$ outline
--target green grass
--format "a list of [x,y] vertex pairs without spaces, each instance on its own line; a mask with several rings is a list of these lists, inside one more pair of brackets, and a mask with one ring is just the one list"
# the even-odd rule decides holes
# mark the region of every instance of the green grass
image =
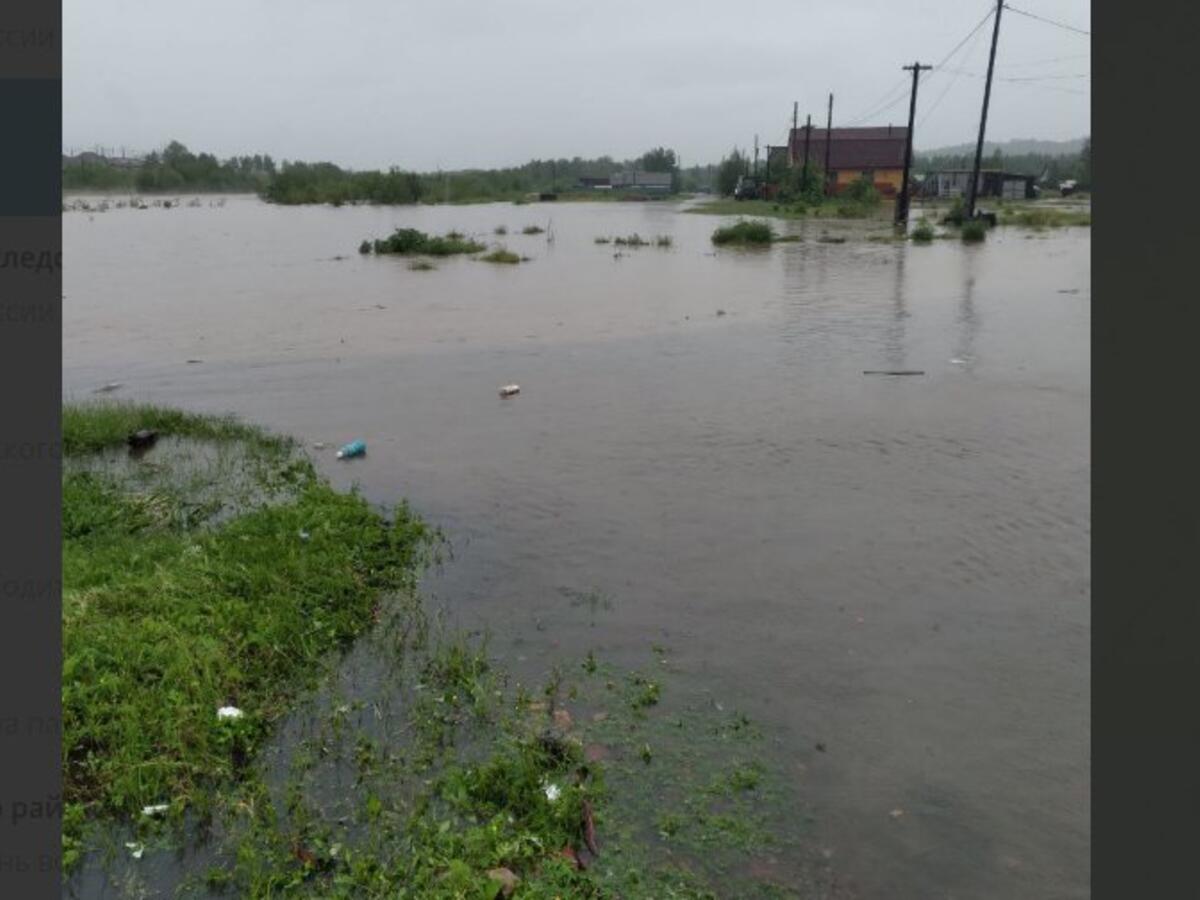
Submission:
[[[143,806],[168,802],[173,816],[206,807],[213,789],[242,775],[245,766],[302,687],[314,681],[320,660],[370,626],[379,592],[411,589],[426,534],[425,526],[402,506],[389,521],[355,495],[339,494],[317,477],[310,464],[294,455],[288,442],[227,418],[212,418],[154,407],[102,404],[64,407],[63,546],[63,797],[66,810],[64,849],[68,865],[78,856],[85,821],[99,817],[134,820]],[[88,458],[124,442],[127,431],[155,427],[165,434],[259,448],[290,488],[285,498],[221,522],[187,509],[187,492],[144,491],[124,466]],[[226,704],[240,707],[246,716],[234,722],[219,722],[215,711]],[[152,462],[161,447],[150,450],[144,465],[166,465]]]
[[500,247],[478,258],[482,261],[500,264],[516,264],[522,261],[522,257],[517,254],[510,251],[503,247]]
[[927,219],[923,219],[919,220],[910,233],[910,238],[914,243],[923,244],[931,243],[935,239],[935,234],[934,230]]
[[976,219],[964,222],[960,231],[960,236],[962,241],[968,243],[976,243],[984,241],[987,234],[988,226],[982,221]]
[[776,240],[777,236],[769,222],[761,221],[754,221],[742,220],[733,225],[720,227],[714,231],[711,238],[713,243],[719,245],[768,245]]
[[1089,227],[1091,223],[1091,215],[1089,211],[1056,209],[1044,207],[1027,207],[1021,208],[1005,207],[1000,210],[998,225],[1011,225],[1036,229],[1066,227]]
[[[210,865],[189,887],[251,898],[342,896],[494,900],[498,886],[488,872],[504,867],[520,879],[515,898],[630,898],[796,897],[822,894],[806,880],[766,880],[747,868],[748,859],[764,853],[801,860],[800,836],[809,821],[787,774],[771,763],[762,733],[749,719],[688,688],[667,647],[652,646],[652,673],[619,672],[593,654],[554,669],[544,686],[526,686],[492,663],[486,645],[425,614],[413,588],[433,536],[404,506],[385,517],[356,495],[333,492],[291,442],[238,422],[149,407],[95,403],[63,409],[72,451],[64,458],[64,850],[68,870],[78,860],[93,827],[125,822],[154,859],[119,861],[132,878],[174,858],[198,812]],[[234,517],[176,514],[214,474],[171,448],[195,443],[244,454],[263,490]],[[147,456],[130,461],[122,446],[127,429],[151,426],[172,430]],[[348,672],[326,673],[339,652],[357,640]],[[581,871],[563,850],[588,858],[593,827],[601,855]],[[215,709],[228,703],[245,711],[243,720],[218,722]],[[140,816],[142,805],[171,804],[163,822]],[[303,726],[272,739],[284,714]],[[386,677],[363,677],[362,660],[374,660]],[[582,615],[608,602],[585,594]]]
[[246,424],[231,416],[200,415],[176,409],[152,405],[115,402],[97,402],[64,405],[62,412],[62,447],[64,455],[71,456],[124,446],[128,435],[140,429],[156,429],[161,435],[224,442],[240,441],[268,450],[285,451],[295,445],[291,438],[272,434],[254,426]]
[[452,231],[444,236],[432,236],[418,230],[409,228],[401,228],[385,239],[375,240],[372,246],[375,254],[422,255],[441,257],[459,254],[474,254],[486,249],[485,245],[465,238],[462,234]]
[[791,219],[802,219],[808,214],[808,206],[803,203],[788,204],[765,200],[744,200],[740,201],[726,198],[700,202],[684,210],[690,213],[720,215],[758,216],[768,218]]

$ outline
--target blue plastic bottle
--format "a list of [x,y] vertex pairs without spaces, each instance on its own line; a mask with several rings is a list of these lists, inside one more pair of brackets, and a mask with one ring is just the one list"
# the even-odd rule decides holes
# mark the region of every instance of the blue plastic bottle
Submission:
[[337,451],[337,458],[344,459],[366,455],[366,443],[362,440],[355,440],[345,445]]

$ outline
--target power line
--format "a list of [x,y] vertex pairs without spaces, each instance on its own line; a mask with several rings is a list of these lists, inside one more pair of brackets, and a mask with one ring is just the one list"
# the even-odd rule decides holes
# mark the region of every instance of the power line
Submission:
[[[941,71],[951,71],[952,77],[930,107],[926,111],[917,126],[922,128],[926,121],[939,106],[950,90],[957,82],[960,75],[965,74],[974,74],[962,69],[947,68],[943,65]],[[977,45],[981,34],[980,28],[990,17],[993,11],[989,10],[988,14],[975,30],[975,38],[967,49],[966,58],[969,58]]]
[[1007,3],[1003,5],[1012,12],[1036,20],[1082,35],[1090,37],[1090,32],[1067,24],[1050,19],[1013,7]]
[[[852,126],[888,111],[904,100],[908,94],[904,89],[907,85],[908,78],[902,80],[885,94],[881,100],[871,107],[863,114],[847,122],[847,126]],[[954,57],[971,38],[977,35],[981,29],[994,14],[995,9],[989,5],[989,9],[980,21],[934,66],[932,75],[921,74],[919,78],[926,81],[940,70],[950,59]]]

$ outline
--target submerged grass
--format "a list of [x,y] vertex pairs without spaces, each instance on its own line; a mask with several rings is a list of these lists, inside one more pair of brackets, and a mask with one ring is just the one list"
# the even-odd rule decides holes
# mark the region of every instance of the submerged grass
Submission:
[[983,242],[986,238],[988,227],[985,222],[975,219],[963,223],[960,230],[960,236],[962,241],[966,243],[976,243]]
[[[411,588],[427,529],[403,507],[388,521],[356,495],[339,494],[317,477],[310,464],[292,454],[289,443],[228,419],[206,417],[153,407],[106,404],[66,406],[63,411],[65,460],[123,443],[129,430],[152,428],[180,436],[255,443],[272,452],[281,476],[292,484],[291,498],[204,529],[194,516],[176,514],[170,507],[187,498],[139,492],[130,477],[95,469],[63,466],[63,699],[64,855],[68,865],[78,856],[84,821],[96,817],[135,820],[142,807],[166,802],[174,815],[206,807],[215,786],[237,778],[300,687],[312,681],[323,656],[369,627],[378,593]],[[241,718],[219,721],[216,710],[229,704],[244,710]]]
[[1089,227],[1091,223],[1091,215],[1089,211],[1056,209],[1045,207],[1029,207],[1019,208],[1005,207],[1000,210],[998,225],[1011,225],[1036,229],[1064,227]]
[[927,219],[922,218],[914,227],[910,233],[910,238],[914,243],[923,244],[931,243],[935,237],[935,231]]
[[[583,663],[554,669],[543,687],[528,689],[491,663],[486,644],[432,621],[410,594],[430,532],[403,506],[387,519],[354,494],[336,494],[287,443],[249,426],[154,408],[105,405],[64,409],[72,446],[71,467],[122,443],[125,428],[176,421],[178,432],[258,446],[292,489],[285,498],[227,521],[189,529],[136,489],[119,467],[69,468],[64,487],[64,844],[68,868],[80,856],[85,819],[124,820],[156,859],[129,862],[130,879],[179,857],[164,830],[202,812],[206,862],[179,889],[244,897],[333,896],[493,900],[510,889],[515,900],[829,896],[827,875],[798,842],[807,821],[788,779],[770,762],[760,729],[710,696],[682,691],[667,648],[653,646],[653,671],[620,672],[589,653]],[[303,738],[255,755],[302,689],[317,680],[320,661],[368,630],[367,642],[388,674],[377,683],[331,676],[311,704],[316,716]],[[142,805],[169,803],[167,825],[139,814]],[[244,717],[220,722],[215,711],[225,704],[243,709]]]
[[447,256],[459,254],[474,254],[486,249],[485,245],[466,238],[460,233],[452,231],[443,236],[432,236],[418,230],[409,228],[400,228],[387,238],[375,240],[371,246],[376,254]]
[[761,221],[755,221],[741,220],[735,224],[717,228],[712,235],[712,243],[719,245],[768,245],[778,238],[769,222]]
[[480,257],[481,261],[500,264],[515,264],[519,263],[524,259],[519,255],[510,251],[504,247],[499,247]]

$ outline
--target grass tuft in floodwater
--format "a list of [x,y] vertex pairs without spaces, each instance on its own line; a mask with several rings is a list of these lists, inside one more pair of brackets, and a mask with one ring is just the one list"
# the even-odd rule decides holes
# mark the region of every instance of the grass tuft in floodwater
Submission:
[[910,238],[914,243],[923,244],[931,243],[935,239],[935,234],[934,230],[927,220],[923,218],[915,225],[910,234]]
[[401,228],[385,239],[373,241],[373,249],[376,254],[447,256],[459,254],[474,254],[486,249],[485,245],[467,239],[460,233],[453,231],[442,237],[429,235],[416,229]]
[[431,271],[436,269],[435,265],[427,260],[418,259],[409,263],[408,268],[412,271]]
[[976,243],[985,241],[987,233],[987,224],[977,218],[966,222],[961,226],[960,236],[962,241],[968,243]]
[[499,247],[480,257],[481,261],[500,264],[516,264],[524,260],[525,258],[503,247]]
[[522,230],[522,234],[527,235],[533,235],[545,233],[545,229],[536,225],[527,225]]
[[719,245],[766,245],[772,243],[777,237],[770,223],[765,221],[741,220],[735,224],[718,228],[712,233],[712,243]]
[[507,227],[503,225],[499,225],[494,230],[494,234],[500,236],[507,235]]

